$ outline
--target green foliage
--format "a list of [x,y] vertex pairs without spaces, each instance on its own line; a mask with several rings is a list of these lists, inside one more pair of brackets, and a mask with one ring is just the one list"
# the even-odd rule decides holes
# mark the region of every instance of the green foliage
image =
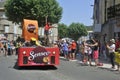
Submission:
[[94,26],[86,26],[87,30],[88,31],[94,30],[91,28]]
[[67,25],[63,24],[58,24],[58,34],[59,38],[61,38],[68,37],[68,29]]
[[62,16],[61,17],[62,13],[62,6],[61,8],[56,0],[7,0],[4,7],[5,7],[5,11],[6,15],[8,18],[8,20],[12,21],[14,23],[20,23],[24,20],[22,19],[27,19],[38,20],[39,26],[44,26],[45,24],[45,17],[48,16],[47,21],[53,23],[58,23],[60,20]]
[[73,23],[69,26],[68,30],[70,32],[68,33],[70,38],[75,39],[73,40],[77,40],[79,37],[83,36],[86,36],[88,34],[87,31],[86,26],[82,24],[78,23]]
[[75,40],[79,40],[77,39],[82,36],[87,36],[88,33],[87,32],[86,26],[82,24],[78,23],[74,23],[70,24],[69,28],[67,25],[66,25],[62,23],[63,24],[58,24],[58,34],[59,38],[62,38],[67,37],[71,38]]

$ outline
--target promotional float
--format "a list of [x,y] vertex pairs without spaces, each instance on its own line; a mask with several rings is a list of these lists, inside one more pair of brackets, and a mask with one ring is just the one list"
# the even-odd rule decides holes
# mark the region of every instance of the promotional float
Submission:
[[38,39],[38,22],[35,20],[30,20],[24,19],[23,25],[22,36],[25,40],[27,42],[31,42],[29,41],[34,40],[36,45],[38,46],[21,46],[18,51],[18,65],[19,67],[24,66],[38,66],[53,65],[59,65],[59,48],[57,47],[45,47],[39,44]]

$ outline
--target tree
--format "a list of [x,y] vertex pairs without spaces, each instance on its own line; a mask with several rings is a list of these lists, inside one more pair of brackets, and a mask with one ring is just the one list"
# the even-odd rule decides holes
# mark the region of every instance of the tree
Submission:
[[93,28],[92,30],[93,26],[86,26],[87,30],[89,31],[93,30]]
[[82,24],[78,23],[74,23],[70,24],[70,25],[68,29],[69,33],[69,37],[75,40],[79,40],[77,39],[82,36],[86,36],[88,34],[87,31],[86,26]]
[[7,0],[4,7],[5,7],[5,13],[8,18],[8,20],[12,21],[13,23],[17,23],[17,24],[22,22],[24,20],[22,19],[27,19],[38,20],[39,26],[44,26],[45,24],[45,19],[47,15],[47,21],[53,23],[58,23],[60,20],[62,16],[61,17],[62,13],[62,6],[61,8],[56,0]]
[[68,29],[67,25],[66,25],[62,23],[63,24],[58,24],[58,34],[59,38],[69,37],[68,36]]

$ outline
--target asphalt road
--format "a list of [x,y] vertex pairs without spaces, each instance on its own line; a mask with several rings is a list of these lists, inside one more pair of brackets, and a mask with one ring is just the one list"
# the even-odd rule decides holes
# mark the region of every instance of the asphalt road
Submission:
[[79,63],[77,62],[79,61],[67,61],[62,58],[61,60],[60,58],[60,65],[55,67],[56,66],[38,67],[24,67],[20,69],[17,68],[16,64],[17,56],[13,55],[8,57],[4,57],[3,55],[0,55],[0,80],[120,80],[120,72],[115,71],[110,69],[110,68],[99,67],[83,66]]

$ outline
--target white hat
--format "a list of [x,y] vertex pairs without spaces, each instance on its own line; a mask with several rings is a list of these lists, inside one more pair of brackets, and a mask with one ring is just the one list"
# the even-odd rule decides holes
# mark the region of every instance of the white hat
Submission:
[[113,43],[115,43],[115,39],[113,39],[109,40]]
[[74,40],[71,41],[74,42]]
[[66,43],[66,40],[63,41]]

